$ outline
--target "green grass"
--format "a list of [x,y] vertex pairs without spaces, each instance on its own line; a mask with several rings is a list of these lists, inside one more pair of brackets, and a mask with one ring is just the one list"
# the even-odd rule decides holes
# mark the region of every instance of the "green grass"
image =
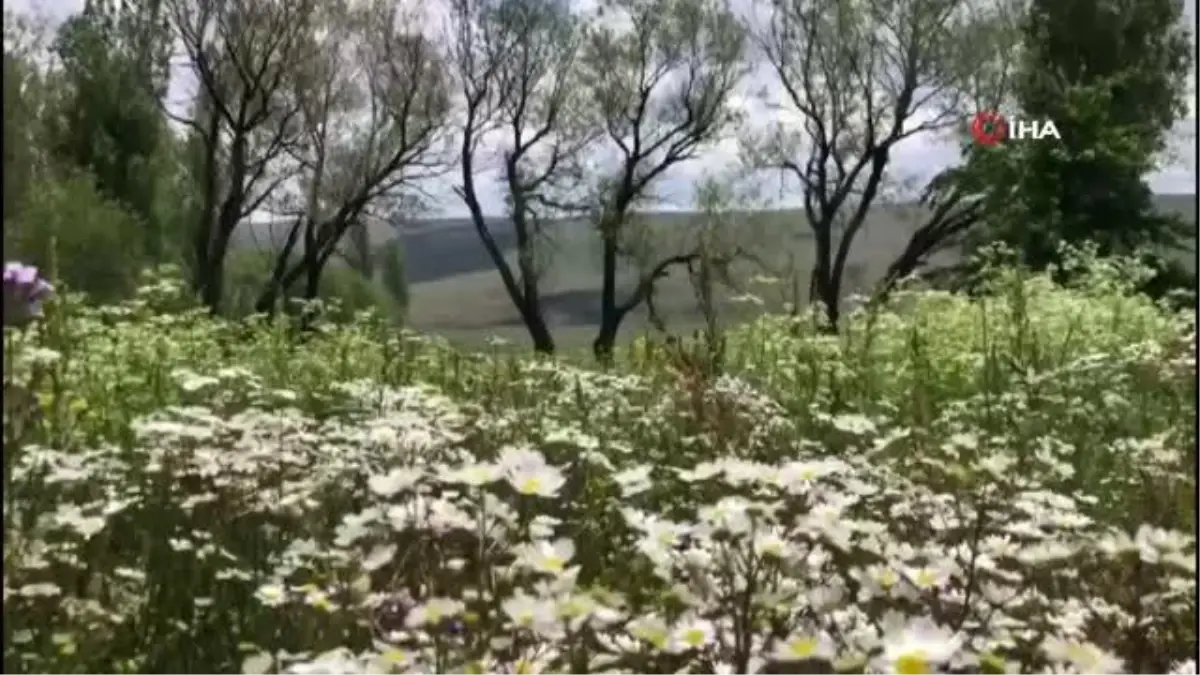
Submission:
[[87,308],[65,297],[29,328],[5,330],[5,672],[916,672],[933,658],[955,672],[1167,672],[1195,654],[1194,325],[1129,292],[1129,273],[1099,264],[1077,289],[1003,270],[980,299],[914,290],[889,307],[857,312],[838,336],[818,335],[805,321],[769,315],[729,331],[719,371],[692,342],[677,352],[644,340],[623,348],[614,370],[503,353],[463,353],[442,340],[397,333],[369,317],[296,340],[281,326],[233,326],[184,307],[177,285],[165,280],[120,307]]

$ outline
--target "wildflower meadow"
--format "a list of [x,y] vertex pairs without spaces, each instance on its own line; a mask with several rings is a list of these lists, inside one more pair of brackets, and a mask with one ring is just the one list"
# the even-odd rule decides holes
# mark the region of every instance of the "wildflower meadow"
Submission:
[[1044,276],[1000,269],[975,297],[913,288],[882,305],[865,303],[835,335],[813,330],[805,318],[770,316],[727,330],[719,369],[645,339],[628,346],[613,368],[501,352],[469,354],[365,314],[349,324],[320,324],[302,337],[283,324],[225,322],[191,306],[171,274],[148,278],[134,301],[96,308],[21,267],[5,271],[4,668],[12,673],[758,673],[1037,673],[1196,672],[1195,322],[1134,293],[1135,266],[1094,261],[1081,283],[1061,288]]

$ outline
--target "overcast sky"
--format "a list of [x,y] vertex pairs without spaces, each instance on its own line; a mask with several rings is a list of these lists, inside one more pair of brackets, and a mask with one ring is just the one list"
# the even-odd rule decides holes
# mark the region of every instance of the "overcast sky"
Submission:
[[[959,160],[956,144],[922,135],[904,140],[893,152],[890,172],[893,177],[921,182]],[[691,204],[691,187],[697,178],[708,173],[717,172],[736,163],[737,146],[731,138],[692,162],[676,167],[660,185],[659,192],[664,201],[661,208],[688,208]],[[1167,193],[1189,193],[1195,190],[1195,147],[1193,139],[1196,129],[1196,111],[1193,93],[1189,118],[1178,125],[1175,146],[1176,160],[1165,165],[1149,178],[1155,191]],[[55,19],[60,19],[81,8],[84,0],[5,0],[6,9],[21,11],[33,10]],[[465,214],[461,203],[450,193],[448,183],[429,186],[440,204],[437,215],[454,216]],[[500,213],[503,209],[501,196],[491,181],[483,180],[485,209],[488,213]],[[1196,11],[1196,0],[1185,0],[1185,16],[1194,26]],[[795,205],[799,199],[783,196],[783,205]],[[1194,92],[1196,75],[1194,70],[1191,79]]]

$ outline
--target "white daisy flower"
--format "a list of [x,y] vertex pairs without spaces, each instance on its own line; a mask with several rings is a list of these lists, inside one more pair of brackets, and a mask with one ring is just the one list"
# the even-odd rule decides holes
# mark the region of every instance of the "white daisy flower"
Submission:
[[938,666],[947,662],[957,654],[963,640],[948,630],[938,626],[926,618],[919,618],[911,621],[900,629],[884,636],[884,651],[880,658],[878,666],[882,672],[906,675],[935,672]]
[[516,491],[524,495],[547,497],[554,497],[564,484],[566,480],[561,470],[546,463],[541,453],[532,450],[511,448],[503,451],[499,462],[505,479]]
[[714,625],[710,621],[694,618],[680,622],[672,632],[669,643],[669,650],[676,653],[691,650],[701,649],[711,643],[715,635]]
[[523,567],[545,573],[554,574],[562,574],[575,553],[575,546],[572,540],[563,538],[552,542],[541,540],[517,548],[517,564]]
[[1056,637],[1048,637],[1041,645],[1043,651],[1048,659],[1059,664],[1068,664],[1079,672],[1113,674],[1123,672],[1124,664],[1120,658],[1092,643],[1061,639]]
[[785,639],[776,643],[771,655],[774,660],[788,662],[820,659],[832,662],[836,655],[836,648],[829,636],[823,632],[795,631]]

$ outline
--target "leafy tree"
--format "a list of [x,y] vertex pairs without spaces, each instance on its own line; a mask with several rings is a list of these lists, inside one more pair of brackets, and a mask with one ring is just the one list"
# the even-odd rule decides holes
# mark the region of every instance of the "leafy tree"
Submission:
[[308,58],[285,65],[291,85],[286,100],[295,104],[295,115],[290,119],[297,136],[288,146],[288,160],[278,166],[301,185],[303,206],[282,210],[292,216],[292,224],[272,272],[257,300],[258,311],[271,312],[277,297],[290,293],[293,285],[302,284],[304,297],[315,298],[319,293],[321,275],[334,254],[340,254],[366,277],[371,277],[367,224],[379,215],[421,209],[420,181],[445,173],[449,146],[446,132],[451,103],[445,65],[435,43],[409,28],[418,22],[387,0],[358,3],[331,0],[320,4],[309,18],[311,26],[298,37]]
[[732,106],[734,93],[747,71],[747,34],[734,13],[719,2],[684,0],[610,0],[602,4],[603,20],[591,25],[584,46],[584,88],[599,113],[605,147],[598,150],[616,155],[616,170],[607,172],[597,166],[600,178],[593,187],[595,198],[593,217],[601,240],[601,292],[600,325],[592,346],[598,362],[611,363],[614,344],[623,320],[653,294],[655,284],[674,267],[684,267],[712,253],[698,249],[661,257],[635,278],[631,293],[618,297],[618,263],[622,256],[629,257],[647,218],[639,218],[636,209],[654,196],[655,185],[670,169],[690,160],[725,136],[739,119],[739,111]]
[[61,281],[99,301],[117,300],[132,292],[143,267],[174,257],[173,237],[177,234],[177,201],[162,189],[174,170],[174,145],[157,101],[166,85],[166,47],[170,41],[154,3],[126,2],[119,7],[101,2],[87,2],[81,12],[65,20],[47,46],[27,15],[6,15],[5,84],[5,243],[11,256],[46,264],[53,248]]
[[27,60],[6,50],[3,57],[4,118],[3,123],[4,134],[3,187],[3,214],[6,225],[16,216],[30,185],[39,150],[35,144],[40,115],[37,109],[37,90],[41,83],[38,71]]
[[[1010,2],[995,3],[986,10],[967,0],[889,0],[861,3],[844,0],[773,0],[767,22],[755,29],[756,41],[779,90],[783,115],[762,134],[748,134],[748,160],[757,168],[781,170],[797,181],[803,194],[804,220],[812,232],[814,259],[810,287],[810,300],[822,304],[829,328],[838,327],[843,282],[854,242],[866,223],[867,215],[887,187],[889,163],[896,145],[913,136],[950,131],[959,126],[981,95],[989,95],[996,63],[1008,59],[1010,35],[1004,25]],[[960,230],[962,208],[957,197],[918,233],[892,272],[901,275]]]
[[50,158],[45,150],[46,110],[56,83],[47,66],[45,39],[48,31],[29,15],[15,12],[6,8],[4,12],[3,93],[4,115],[3,213],[5,225],[5,242],[12,232],[9,226],[14,224],[30,187],[48,168]]
[[1008,197],[1004,213],[988,231],[988,240],[1007,242],[1022,253],[1023,262],[1039,270],[1057,262],[1061,243],[1095,242],[1100,255],[1128,254],[1146,246],[1162,253],[1176,247],[1184,236],[1194,236],[1178,219],[1155,211],[1152,192],[1144,179],[1166,148],[1169,130],[1186,112],[1186,78],[1191,65],[1190,38],[1181,20],[1182,2],[1174,0],[1034,0],[1024,24],[1024,51],[1016,87],[1017,105],[1025,118],[1054,120],[1063,137],[1061,142],[1013,144],[998,150],[1007,155],[1002,181],[992,183]]
[[[583,161],[589,144],[600,131],[589,113],[580,84],[583,24],[564,0],[456,0],[450,4],[454,20],[452,50],[457,79],[465,104],[461,124],[462,139],[460,147],[461,184],[455,190],[468,209],[472,223],[497,272],[506,292],[524,322],[536,352],[552,353],[556,344],[543,314],[541,282],[547,262],[546,250],[551,222],[557,216],[577,214],[584,208],[570,193],[581,187]],[[508,213],[499,222],[486,216],[478,196],[478,172],[497,167]],[[496,134],[505,147],[498,167],[488,166],[480,141],[488,134]],[[499,227],[511,227],[516,245],[515,264],[506,259],[496,240],[495,231]]]
[[216,314],[224,298],[225,262],[235,229],[247,218],[264,207],[290,175],[278,169],[283,157],[300,142],[300,98],[294,95],[302,65],[314,58],[315,47],[311,39],[317,4],[309,0],[279,3],[261,0],[166,0],[167,13],[199,88],[190,116],[177,119],[190,129],[188,164],[198,186],[191,235],[192,284],[204,305]]
[[94,178],[97,191],[122,205],[143,222],[143,230],[130,244],[143,247],[152,259],[163,259],[169,247],[168,238],[177,234],[163,230],[158,189],[163,170],[160,148],[172,141],[159,101],[166,93],[171,35],[163,22],[161,7],[156,0],[116,3],[105,0],[88,0],[81,12],[68,18],[60,28],[53,48],[62,66],[59,76],[57,114],[51,116],[47,140],[52,153],[63,166],[87,170]]

